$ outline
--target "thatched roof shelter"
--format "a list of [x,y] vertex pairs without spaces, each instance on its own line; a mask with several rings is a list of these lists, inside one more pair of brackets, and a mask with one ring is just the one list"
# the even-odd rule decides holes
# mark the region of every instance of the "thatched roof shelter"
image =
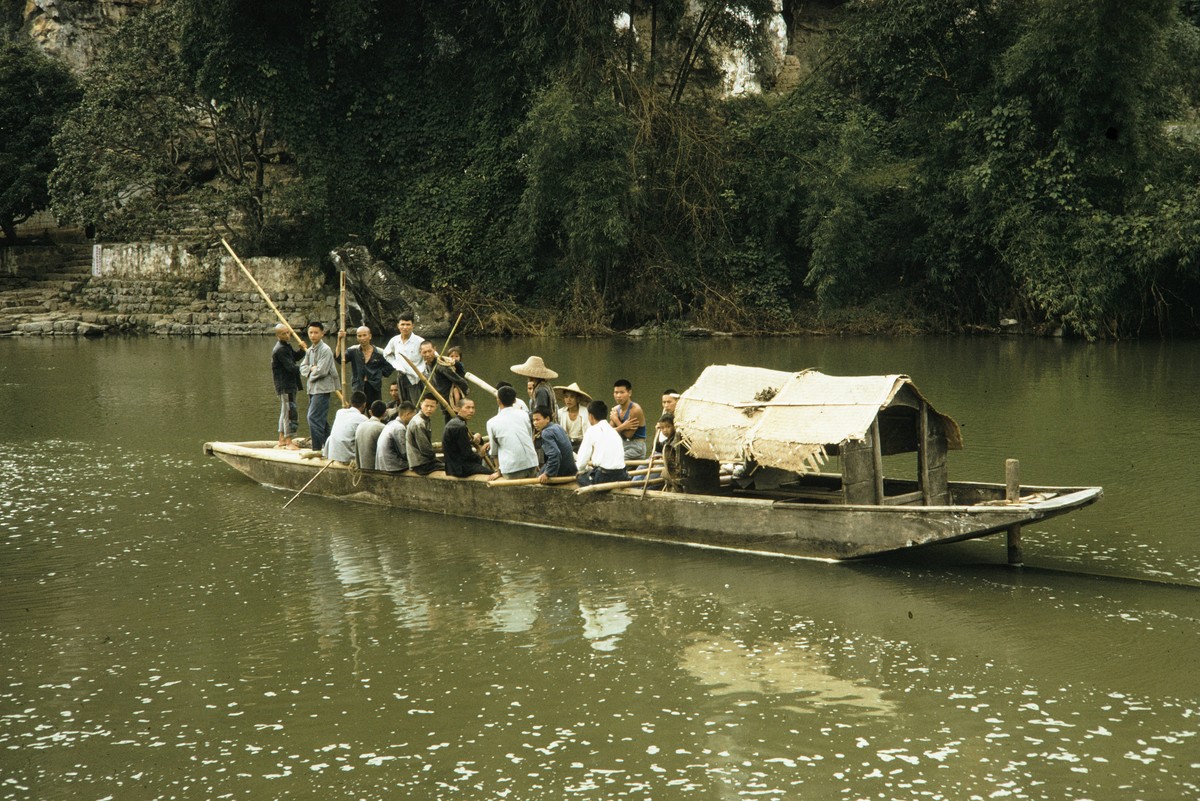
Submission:
[[707,367],[695,384],[680,395],[675,414],[676,426],[684,443],[694,457],[725,462],[755,461],[760,465],[800,473],[819,472],[830,450],[840,454],[848,446],[871,441],[871,432],[882,414],[897,407],[908,410],[905,420],[916,421],[918,414],[927,414],[925,428],[906,424],[898,436],[882,431],[883,453],[917,450],[919,430],[935,430],[947,449],[962,449],[960,427],[950,418],[933,410],[906,375],[835,377],[811,369],[795,373],[732,365]]

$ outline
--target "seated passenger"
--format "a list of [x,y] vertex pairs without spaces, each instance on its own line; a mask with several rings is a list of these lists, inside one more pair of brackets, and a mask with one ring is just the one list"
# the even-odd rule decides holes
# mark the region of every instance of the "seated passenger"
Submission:
[[416,413],[416,408],[411,402],[402,400],[397,403],[394,417],[387,424],[380,435],[376,450],[376,470],[390,472],[401,472],[408,469],[406,442],[406,427]]
[[499,387],[497,395],[500,408],[496,416],[487,422],[489,438],[488,448],[500,471],[491,477],[509,479],[533,478],[537,475],[538,459],[533,440],[533,431],[529,416],[520,412],[516,407],[516,393],[512,386]]
[[361,469],[376,470],[376,457],[378,441],[385,427],[383,420],[387,413],[387,405],[381,400],[375,400],[370,407],[370,418],[359,425],[356,434],[356,450],[358,465]]
[[625,466],[625,452],[622,438],[608,422],[608,407],[602,400],[594,400],[588,407],[590,426],[584,436],[576,461],[581,471],[577,479],[581,486],[631,480]]
[[565,386],[553,386],[557,399],[561,393],[562,404],[557,416],[557,422],[566,432],[572,444],[573,450],[577,452],[582,442],[583,436],[589,426],[586,404],[590,404],[592,398],[575,383]]
[[545,460],[538,477],[539,483],[547,483],[550,478],[566,476],[575,476],[576,470],[574,455],[570,440],[563,428],[552,419],[553,411],[544,407],[536,407],[532,413],[533,425],[540,434],[542,449]]
[[409,423],[406,430],[406,454],[410,469],[422,475],[427,475],[435,471],[444,469],[443,463],[437,459],[432,443],[432,429],[431,418],[438,405],[436,399],[427,396],[420,402],[420,411]]
[[356,462],[356,433],[359,425],[368,419],[363,413],[366,408],[366,395],[361,391],[356,391],[351,394],[350,406],[337,411],[329,436],[322,449],[324,458],[348,464]]
[[446,474],[455,477],[466,477],[492,472],[484,464],[474,448],[482,446],[482,438],[477,434],[472,437],[467,425],[476,412],[474,399],[463,398],[457,413],[446,425],[443,431],[442,442]]

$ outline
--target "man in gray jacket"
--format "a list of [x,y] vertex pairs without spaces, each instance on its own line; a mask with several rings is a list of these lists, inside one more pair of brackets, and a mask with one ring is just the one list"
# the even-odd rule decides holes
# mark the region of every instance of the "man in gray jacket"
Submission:
[[338,388],[339,382],[334,354],[327,344],[322,341],[325,333],[324,325],[319,321],[313,321],[308,324],[307,332],[312,345],[306,352],[300,366],[300,374],[306,381],[306,390],[309,396],[309,403],[307,414],[311,438],[311,449],[321,450],[329,436],[330,429],[328,415],[330,395]]

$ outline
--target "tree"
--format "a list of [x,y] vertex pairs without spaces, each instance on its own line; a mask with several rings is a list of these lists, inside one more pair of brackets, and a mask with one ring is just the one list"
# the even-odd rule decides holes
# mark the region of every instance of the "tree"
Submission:
[[194,73],[180,56],[181,6],[169,4],[160,10],[148,10],[125,22],[88,74],[82,101],[68,117],[54,141],[60,160],[50,183],[56,210],[63,216],[94,227],[102,238],[133,237],[174,233],[201,227],[216,227],[228,236],[244,230],[256,240],[267,218],[265,169],[273,138],[270,116],[263,105],[243,96],[205,92],[196,83]]
[[51,138],[65,115],[78,100],[77,84],[67,68],[45,56],[31,44],[14,41],[0,41],[0,230],[10,242],[15,238],[15,226],[36,211],[49,205],[48,177],[57,164]]

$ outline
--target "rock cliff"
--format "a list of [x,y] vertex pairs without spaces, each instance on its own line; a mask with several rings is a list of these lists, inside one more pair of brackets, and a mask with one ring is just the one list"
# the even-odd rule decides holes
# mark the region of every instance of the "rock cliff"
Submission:
[[61,60],[77,72],[82,72],[90,66],[107,38],[118,24],[147,7],[158,5],[164,0],[27,0],[23,20],[24,31],[47,53]]

